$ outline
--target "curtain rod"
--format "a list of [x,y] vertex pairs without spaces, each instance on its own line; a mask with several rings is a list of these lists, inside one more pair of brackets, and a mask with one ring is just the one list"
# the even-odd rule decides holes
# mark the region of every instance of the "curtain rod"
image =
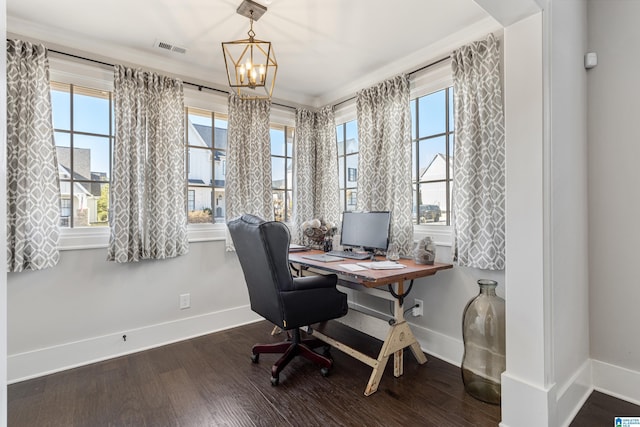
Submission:
[[[109,63],[69,53],[51,49],[46,49],[49,51],[58,54],[71,57],[82,60],[95,63],[106,66],[113,67],[116,65]],[[222,93],[227,95],[230,93],[227,91],[199,84],[192,83],[187,81],[183,81],[182,83],[190,86],[197,87],[200,91],[204,89]],[[292,106],[278,103],[272,101],[272,104],[278,106],[291,109],[297,110],[297,107]]]
[[[408,77],[410,77],[414,74],[424,70],[441,63],[451,58],[450,54],[449,56],[444,57],[437,60],[407,73],[406,73]],[[353,100],[357,98],[356,97],[355,95],[351,97],[341,101],[333,105],[334,108],[342,104]]]

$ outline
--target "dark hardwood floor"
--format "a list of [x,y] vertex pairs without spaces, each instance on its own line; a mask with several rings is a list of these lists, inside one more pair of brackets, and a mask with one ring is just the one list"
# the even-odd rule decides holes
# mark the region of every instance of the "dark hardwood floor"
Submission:
[[[500,419],[500,407],[480,402],[465,393],[458,368],[431,356],[425,365],[419,366],[410,352],[405,351],[404,376],[393,378],[392,363],[388,365],[377,392],[367,398],[362,394],[371,371],[369,367],[333,348],[334,367],[328,378],[322,377],[317,367],[305,359],[297,358],[280,374],[280,385],[274,388],[270,382],[270,366],[279,356],[263,354],[258,364],[250,363],[250,348],[256,342],[280,341],[284,336],[270,337],[271,325],[265,321],[237,328],[11,385],[8,390],[8,423],[9,427],[40,426],[267,426],[497,426]],[[327,324],[331,334],[345,340],[362,351],[375,355],[381,346],[381,342],[335,322]],[[610,403],[599,401],[585,406],[579,417],[585,412],[584,422],[574,426],[609,425],[589,423],[608,413]]]

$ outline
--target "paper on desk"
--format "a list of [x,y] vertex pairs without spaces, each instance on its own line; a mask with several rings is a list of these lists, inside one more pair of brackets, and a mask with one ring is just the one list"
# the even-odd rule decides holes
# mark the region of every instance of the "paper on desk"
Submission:
[[371,269],[401,269],[406,267],[405,265],[391,261],[382,261],[378,262],[366,262],[356,263],[360,266],[365,267]]
[[366,270],[366,268],[357,264],[352,264],[354,263],[350,264],[340,264],[340,267],[350,271],[361,271]]

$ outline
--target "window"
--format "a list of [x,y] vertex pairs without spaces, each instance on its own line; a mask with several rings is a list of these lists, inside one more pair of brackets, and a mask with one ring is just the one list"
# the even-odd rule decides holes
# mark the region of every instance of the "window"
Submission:
[[187,107],[185,120],[187,152],[188,207],[188,223],[225,223],[225,183],[227,132],[228,123],[226,115],[205,110]]
[[274,220],[288,222],[291,218],[293,202],[292,199],[292,184],[293,180],[292,169],[293,144],[294,132],[293,128],[287,126],[271,125],[270,131],[271,151],[272,173],[272,186],[273,198]]
[[453,170],[454,125],[453,116],[453,87],[448,88],[411,100],[412,134],[413,157],[412,166],[413,198],[413,219],[415,224],[427,224],[450,225],[451,221],[451,194]]
[[342,211],[349,210],[355,210],[357,203],[357,191],[358,146],[357,124],[356,119],[348,122],[341,124],[336,127],[336,134],[338,158],[340,198]]
[[113,142],[113,105],[111,92],[68,84],[51,82],[51,97],[54,135],[59,172],[61,199],[60,227],[71,227],[108,226],[109,190],[111,157]]

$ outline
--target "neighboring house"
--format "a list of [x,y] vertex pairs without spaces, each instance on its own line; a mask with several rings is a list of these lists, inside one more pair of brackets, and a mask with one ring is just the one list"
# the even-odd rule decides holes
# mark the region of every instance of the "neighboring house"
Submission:
[[73,179],[73,188],[71,184],[71,151],[70,147],[56,146],[60,184],[61,207],[60,218],[60,225],[68,228],[72,210],[75,209],[74,216],[74,227],[88,226],[99,221],[98,214],[98,202],[101,196],[101,184],[88,181],[107,181],[107,174],[103,172],[90,172],[91,149],[83,148],[73,148],[73,161],[75,168]]
[[[210,210],[216,222],[224,222],[225,212],[225,192],[226,154],[227,129],[214,127],[215,135],[212,135],[212,126],[194,124],[189,120],[187,124],[188,128],[188,143],[189,147],[187,168],[188,172],[188,212],[193,212]],[[211,150],[212,140],[216,141],[214,150]]]
[[[447,178],[446,167],[446,158],[444,154],[439,153],[434,156],[429,164],[420,171],[420,183],[428,182],[433,183],[426,185],[422,184],[419,191],[420,201],[419,205],[435,205],[440,207],[443,213],[446,211],[446,182]],[[449,170],[449,176],[453,176],[453,167],[450,163]]]

